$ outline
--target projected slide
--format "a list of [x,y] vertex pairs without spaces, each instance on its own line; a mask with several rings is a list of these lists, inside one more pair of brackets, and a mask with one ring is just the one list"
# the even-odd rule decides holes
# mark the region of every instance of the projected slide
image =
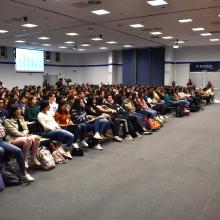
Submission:
[[19,72],[44,72],[44,52],[42,51],[32,50],[22,49],[16,48],[16,71]]

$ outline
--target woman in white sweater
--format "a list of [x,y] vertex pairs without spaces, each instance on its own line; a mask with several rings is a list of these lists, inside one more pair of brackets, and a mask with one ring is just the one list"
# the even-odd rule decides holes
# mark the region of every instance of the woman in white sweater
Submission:
[[74,148],[78,148],[79,147],[77,143],[74,140],[74,135],[70,132],[63,129],[59,126],[53,117],[50,113],[48,113],[50,109],[50,106],[48,101],[42,101],[40,108],[40,112],[38,115],[38,121],[42,126],[44,130],[47,137],[53,140],[59,141],[60,142],[64,144],[65,142],[66,146],[69,159],[70,158],[72,158],[70,153],[70,149],[73,145]]

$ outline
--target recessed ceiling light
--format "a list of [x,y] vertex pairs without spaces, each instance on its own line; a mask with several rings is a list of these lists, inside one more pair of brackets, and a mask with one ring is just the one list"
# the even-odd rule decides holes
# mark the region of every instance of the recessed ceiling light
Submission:
[[165,39],[173,39],[173,37],[171,36],[165,36],[161,38]]
[[48,47],[52,45],[50,44],[42,44],[42,46]]
[[132,25],[128,25],[134,28],[140,28],[145,26],[141,24],[130,24]]
[[147,3],[153,6],[157,6],[169,4],[165,1],[163,0],[150,0],[152,1],[147,1]]
[[59,46],[58,48],[62,49],[66,49],[68,47],[64,46]]
[[150,34],[155,35],[161,35],[163,33],[159,32],[150,32]]
[[192,19],[182,19],[177,21],[181,22],[179,23],[185,23],[192,22]]
[[114,41],[110,41],[105,43],[111,44],[115,44],[118,43]]
[[27,41],[23,40],[16,40],[15,43],[25,43]]
[[80,46],[87,47],[91,46],[91,44],[85,43],[84,44],[80,44],[82,45]]
[[217,16],[220,17],[220,14]]
[[33,24],[24,24],[21,26],[31,28],[36,27],[39,25]]
[[179,49],[181,47],[177,44],[172,47],[175,49]]
[[129,48],[133,47],[133,45],[123,45],[124,48]]
[[85,49],[81,48],[79,48],[78,51],[85,51]]
[[185,42],[181,40],[177,42],[179,43],[177,44],[184,44]]
[[200,28],[192,28],[193,31],[202,31],[206,30],[202,27],[198,27]]
[[90,12],[97,15],[103,15],[111,13],[111,12],[108,11],[103,9],[99,9],[101,10],[95,10]]
[[109,49],[106,47],[101,47],[98,49],[103,50]]
[[214,42],[219,41],[219,39],[210,39],[210,41]]
[[0,33],[7,33],[9,31],[5,30],[0,30]]
[[91,40],[96,41],[100,41],[104,39],[100,38],[92,38]]
[[43,40],[49,40],[51,38],[47,37],[38,37],[38,39]]
[[63,43],[70,44],[74,44],[76,42],[71,41],[67,41]]
[[76,36],[80,34],[76,33],[66,33],[66,35],[71,36]]
[[203,36],[211,36],[213,34],[209,33],[203,33],[199,35]]

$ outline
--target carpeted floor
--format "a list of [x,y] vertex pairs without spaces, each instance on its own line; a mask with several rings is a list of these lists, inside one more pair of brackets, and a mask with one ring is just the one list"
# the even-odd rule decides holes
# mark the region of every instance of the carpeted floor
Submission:
[[24,220],[28,219],[37,220],[120,220],[220,220],[220,105],[215,104],[206,107],[204,111],[193,113],[188,117],[182,119],[176,118],[170,118],[162,130],[144,138],[139,138],[132,142],[114,143],[105,144],[103,153],[91,149],[83,158],[76,158],[65,165],[60,165],[54,170],[47,172],[37,172],[33,174],[36,180],[31,186],[20,186],[7,189],[0,194],[0,220]]

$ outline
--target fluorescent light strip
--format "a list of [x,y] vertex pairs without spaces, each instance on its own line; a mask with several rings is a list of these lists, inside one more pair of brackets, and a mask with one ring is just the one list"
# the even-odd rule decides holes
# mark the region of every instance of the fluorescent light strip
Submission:
[[109,49],[106,47],[101,47],[98,49],[103,50]]
[[165,36],[161,38],[165,39],[173,39],[173,37],[171,36]]
[[42,46],[49,47],[52,45],[50,44],[42,44]]
[[85,49],[81,48],[79,48],[78,51],[85,51]]
[[90,45],[92,44],[84,43],[86,44],[81,44],[81,46],[86,47],[92,46]]
[[71,36],[76,36],[80,34],[76,33],[66,33],[66,35]]
[[192,19],[182,19],[178,20],[180,23],[185,23],[192,22]]
[[92,38],[91,40],[96,41],[100,41],[104,39],[100,38]]
[[23,40],[16,40],[15,43],[25,43],[27,41]]
[[211,42],[216,42],[220,40],[220,39],[210,39]]
[[111,12],[108,11],[103,9],[99,9],[101,10],[95,10],[90,12],[97,15],[103,15],[111,13]]
[[0,30],[0,33],[4,34],[2,33],[7,33],[9,31],[5,30]]
[[206,30],[202,27],[198,27],[200,28],[192,28],[193,31],[202,31]]
[[128,25],[134,28],[140,28],[145,26],[141,24],[130,24],[132,25]]
[[24,27],[33,28],[39,26],[35,24],[23,24],[22,26]]
[[150,32],[151,35],[161,35],[163,33],[159,32]]
[[38,39],[43,40],[49,40],[51,38],[47,37],[38,37]]
[[58,48],[62,49],[66,49],[68,47],[64,46],[59,46]]
[[111,44],[115,44],[118,43],[114,41],[110,41],[105,43]]
[[63,43],[67,44],[74,44],[76,42],[70,41],[67,41]]
[[203,36],[211,36],[213,34],[209,33],[203,33],[199,35]]
[[124,48],[129,48],[133,47],[133,45],[123,45]]
[[177,44],[184,44],[185,42],[181,40],[177,42],[179,43]]
[[150,0],[152,1],[148,1],[146,2],[152,6],[157,6],[169,4],[165,1],[163,0]]

